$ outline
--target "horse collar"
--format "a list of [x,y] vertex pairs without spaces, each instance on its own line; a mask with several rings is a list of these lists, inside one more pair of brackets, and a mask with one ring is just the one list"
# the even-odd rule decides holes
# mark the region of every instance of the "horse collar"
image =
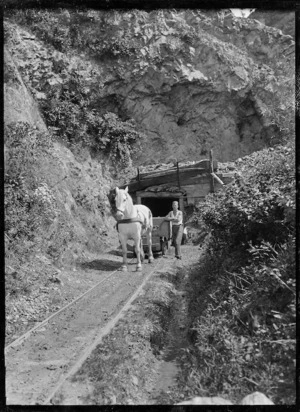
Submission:
[[138,218],[140,217],[136,217],[134,218],[124,219],[117,221],[116,227],[118,232],[119,229],[118,228],[119,224],[123,224],[136,223],[140,223],[143,227],[143,222]]

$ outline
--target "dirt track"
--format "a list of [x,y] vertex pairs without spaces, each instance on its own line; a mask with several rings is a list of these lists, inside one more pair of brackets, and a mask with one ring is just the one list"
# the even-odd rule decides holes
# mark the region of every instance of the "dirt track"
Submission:
[[143,268],[143,273],[135,272],[135,265],[131,262],[128,273],[111,270],[120,266],[121,258],[112,253],[96,261],[86,264],[86,270],[97,272],[98,282],[103,281],[89,293],[68,308],[49,320],[49,322],[36,329],[27,339],[9,347],[6,353],[6,388],[7,404],[11,405],[48,404],[65,379],[71,376],[101,340],[102,336],[110,332],[116,322],[124,313],[143,286],[153,273],[167,266],[174,265],[174,259],[157,258],[151,265],[146,262]]

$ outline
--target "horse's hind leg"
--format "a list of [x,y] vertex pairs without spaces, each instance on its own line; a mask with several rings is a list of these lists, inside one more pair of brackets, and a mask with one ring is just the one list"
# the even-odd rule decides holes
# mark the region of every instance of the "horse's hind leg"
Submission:
[[141,237],[140,248],[140,256],[141,262],[143,262],[145,258],[143,246],[143,241]]
[[136,271],[142,271],[141,256],[141,241],[140,241],[137,239],[135,239],[135,250],[137,258],[137,262]]
[[152,232],[149,228],[147,231],[147,235],[148,251],[148,262],[151,263],[152,263],[154,259],[152,251]]
[[120,236],[120,240],[122,248],[123,258],[123,263],[121,267],[122,272],[123,271],[127,271],[127,243],[126,239]]

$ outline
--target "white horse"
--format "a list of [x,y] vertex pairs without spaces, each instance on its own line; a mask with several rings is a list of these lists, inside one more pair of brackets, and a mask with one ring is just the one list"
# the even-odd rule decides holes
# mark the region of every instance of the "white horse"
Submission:
[[144,205],[134,205],[131,197],[128,192],[128,186],[125,190],[116,188],[115,202],[116,216],[120,242],[121,242],[123,255],[123,261],[122,270],[127,272],[127,239],[134,239],[135,251],[137,258],[137,263],[136,270],[141,272],[142,268],[141,262],[144,258],[144,254],[142,240],[142,234],[146,233],[148,248],[148,260],[150,264],[154,261],[152,250],[152,240],[153,218],[150,209]]

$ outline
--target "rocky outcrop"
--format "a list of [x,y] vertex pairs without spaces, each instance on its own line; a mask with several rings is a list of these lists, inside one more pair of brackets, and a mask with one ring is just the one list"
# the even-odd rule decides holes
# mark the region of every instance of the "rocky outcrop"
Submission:
[[[258,21],[231,17],[219,23],[217,19],[196,11],[184,11],[176,13],[169,11],[160,11],[156,13],[125,13],[116,15],[106,22],[114,33],[113,39],[124,34],[134,39],[135,53],[132,57],[104,58],[105,63],[100,63],[101,70],[107,75],[108,65],[113,68],[110,77],[104,81],[101,89],[102,105],[114,98],[116,102],[114,108],[120,116],[133,117],[141,129],[148,137],[138,158],[139,164],[156,162],[176,158],[180,160],[206,158],[209,149],[213,148],[216,158],[221,161],[233,160],[265,146],[270,138],[280,132],[266,113],[275,95],[279,93],[278,76],[289,78],[288,69],[293,68],[294,43],[291,37],[284,35],[277,29],[265,26]],[[289,85],[292,96],[293,81]]]
[[251,16],[251,18],[257,20],[261,22],[267,26],[274,27],[282,31],[284,35],[289,35],[295,38],[295,11],[266,10],[256,9]]
[[27,122],[41,131],[46,131],[47,128],[39,112],[37,103],[24,84],[22,79],[10,53],[6,47],[4,49],[4,122],[6,125],[17,121]]
[[[281,120],[274,119],[273,109],[281,112],[290,111],[286,101],[294,98],[294,42],[291,36],[251,18],[236,18],[230,13],[224,16],[214,12],[202,12],[198,10],[175,11],[166,9],[157,11],[102,12],[93,10],[82,12],[67,10],[61,13],[49,13],[47,23],[58,28],[52,38],[45,27],[38,22],[28,27],[46,44],[50,41],[61,50],[65,47],[74,50],[69,56],[52,49],[50,55],[62,55],[56,60],[59,67],[59,58],[70,61],[70,71],[74,66],[75,59],[85,79],[86,91],[96,102],[94,109],[100,114],[113,111],[123,120],[133,118],[141,131],[147,136],[135,161],[137,165],[172,161],[176,158],[181,161],[206,159],[209,150],[213,149],[216,158],[221,162],[233,160],[269,145],[271,140],[279,136],[281,132]],[[36,56],[42,64],[45,57]],[[60,77],[59,69],[55,69],[56,77]],[[25,42],[21,39],[17,47]]]

